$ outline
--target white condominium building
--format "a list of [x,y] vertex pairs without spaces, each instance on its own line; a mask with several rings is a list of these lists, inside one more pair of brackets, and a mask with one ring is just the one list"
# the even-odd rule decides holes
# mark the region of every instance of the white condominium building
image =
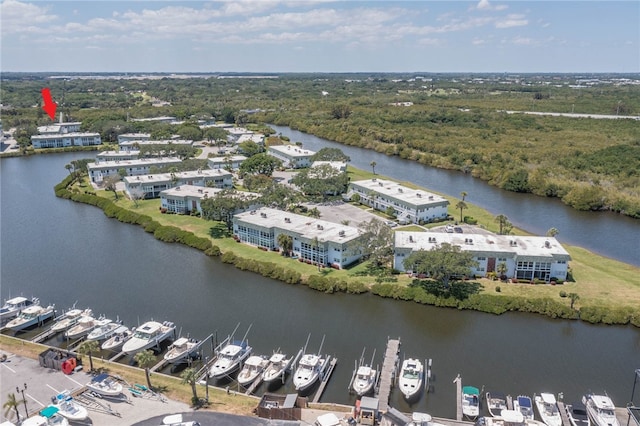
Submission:
[[421,250],[430,250],[444,243],[460,247],[464,251],[471,252],[478,265],[470,270],[470,275],[484,276],[489,273],[498,271],[498,266],[503,263],[506,267],[505,275],[510,278],[531,280],[538,279],[549,282],[551,278],[566,280],[568,269],[568,263],[571,259],[569,254],[554,237],[500,235],[488,234],[472,234],[396,231],[394,237],[394,268],[400,271],[405,271],[404,260],[414,252]]
[[361,258],[361,251],[358,246],[358,241],[361,237],[358,228],[313,218],[275,209],[263,207],[259,209],[235,215],[233,222],[233,229],[236,238],[241,242],[262,248],[266,250],[279,250],[278,238],[281,233],[292,237],[293,246],[292,253],[304,262],[337,268],[343,268],[355,262]]
[[367,180],[355,181],[350,184],[345,198],[349,199],[355,194],[359,195],[361,203],[380,211],[387,211],[389,207],[393,208],[396,217],[400,223],[410,223],[431,222],[446,219],[448,215],[447,210],[449,203],[444,197],[422,190],[409,188],[392,181],[374,178]]
[[316,153],[313,151],[307,150],[294,145],[274,145],[268,147],[267,152],[270,155],[280,159],[285,167],[296,169],[297,168],[303,168],[311,166],[311,157]]

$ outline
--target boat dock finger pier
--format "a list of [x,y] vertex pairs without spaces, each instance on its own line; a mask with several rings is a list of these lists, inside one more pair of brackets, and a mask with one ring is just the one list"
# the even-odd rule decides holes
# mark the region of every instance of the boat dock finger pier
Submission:
[[391,391],[396,379],[399,361],[400,339],[388,339],[380,377],[379,385],[376,390],[375,396],[379,399],[379,410],[383,412],[388,410],[388,403]]

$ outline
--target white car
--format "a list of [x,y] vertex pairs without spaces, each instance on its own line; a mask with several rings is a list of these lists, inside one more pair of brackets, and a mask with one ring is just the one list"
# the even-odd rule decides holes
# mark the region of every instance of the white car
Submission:
[[398,226],[398,224],[396,222],[388,220],[389,221],[385,221],[385,224],[388,226],[393,228],[394,227]]
[[445,227],[445,231],[448,233],[453,233],[454,231],[454,227],[452,225],[448,225]]

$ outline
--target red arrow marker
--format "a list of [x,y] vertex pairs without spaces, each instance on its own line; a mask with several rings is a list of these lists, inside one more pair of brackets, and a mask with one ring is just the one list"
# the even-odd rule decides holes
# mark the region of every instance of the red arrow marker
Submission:
[[44,103],[43,108],[47,113],[52,120],[54,120],[57,107],[56,103],[52,101],[50,90],[49,88],[43,88],[41,91]]

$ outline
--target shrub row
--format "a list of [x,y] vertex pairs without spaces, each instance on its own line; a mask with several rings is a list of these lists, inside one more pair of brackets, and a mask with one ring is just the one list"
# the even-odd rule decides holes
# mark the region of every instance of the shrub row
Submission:
[[231,251],[226,251],[221,258],[222,262],[234,265],[237,269],[258,273],[266,277],[279,280],[288,284],[297,284],[301,282],[301,274],[294,270],[288,269],[271,262],[264,262],[252,259],[243,258],[238,256]]
[[342,292],[353,294],[360,294],[367,291],[366,285],[359,281],[348,282],[343,280],[332,280],[332,279],[316,275],[311,275],[305,283],[309,288],[327,293]]

